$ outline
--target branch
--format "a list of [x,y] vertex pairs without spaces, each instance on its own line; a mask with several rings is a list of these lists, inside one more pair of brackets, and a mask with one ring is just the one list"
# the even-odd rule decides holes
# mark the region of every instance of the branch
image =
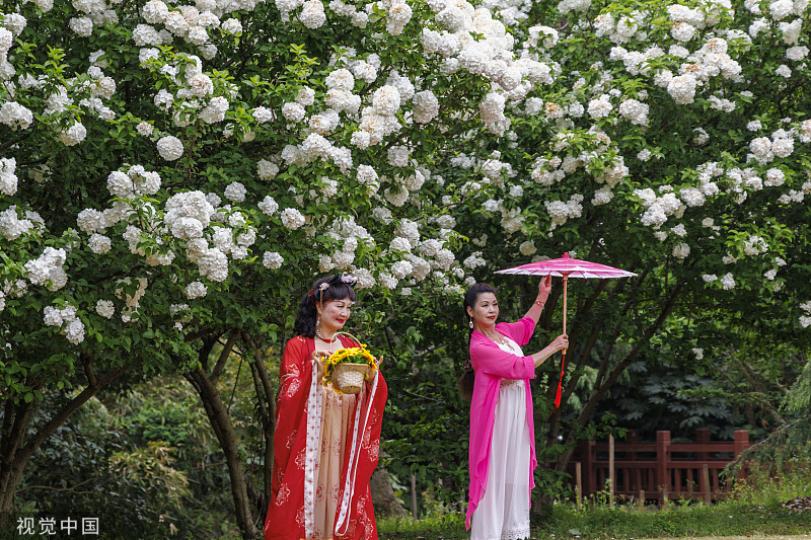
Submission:
[[[745,377],[756,390],[767,396],[768,392],[764,385],[757,378],[754,372],[743,359],[738,358],[738,362],[742,370]],[[759,402],[769,413],[778,424],[782,425],[787,422],[772,405],[765,398]]]
[[202,337],[203,341],[203,345],[198,352],[198,359],[203,371],[208,371],[208,360],[211,352],[214,346],[220,338],[222,334],[215,335],[217,336],[207,335]]
[[96,379],[96,384],[87,386],[83,391],[64,406],[61,411],[42,427],[29,444],[28,444],[20,450],[15,460],[26,460],[40,447],[42,443],[62,425],[66,422],[69,417],[100,390],[111,384],[121,377],[130,367],[126,365],[106,375]]
[[211,374],[212,381],[216,381],[221,374],[236,342],[236,340],[239,335],[239,331],[231,331],[217,362]]
[[623,360],[619,362],[601,385],[598,380],[599,386],[587,403],[578,418],[577,423],[581,426],[592,417],[597,405],[609,388],[614,384],[621,374],[639,355],[652,336],[656,333],[675,307],[676,299],[686,283],[686,279],[682,279],[674,288],[671,292],[662,310],[657,318],[646,330],[633,348]]
[[97,378],[94,370],[92,364],[92,358],[84,354],[80,354],[80,359],[82,363],[84,371],[88,381],[90,387],[95,387],[97,384]]

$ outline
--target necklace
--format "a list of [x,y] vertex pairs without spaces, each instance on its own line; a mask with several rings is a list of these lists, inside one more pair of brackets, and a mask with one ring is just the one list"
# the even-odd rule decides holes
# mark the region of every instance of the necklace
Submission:
[[333,343],[338,339],[335,337],[329,340],[320,335],[320,333],[316,331],[315,334],[320,340],[326,343],[331,344]]
[[499,344],[504,344],[505,342],[502,336],[497,332],[495,334],[499,337],[495,337],[486,332],[483,332],[487,338],[488,337],[491,341],[493,341]]

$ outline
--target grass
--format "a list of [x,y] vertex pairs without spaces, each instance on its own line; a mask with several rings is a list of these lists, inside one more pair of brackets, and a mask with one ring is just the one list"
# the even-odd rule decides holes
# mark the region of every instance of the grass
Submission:
[[[699,504],[680,506],[673,505],[667,510],[643,510],[627,506],[613,508],[598,506],[577,511],[571,504],[559,504],[554,506],[549,516],[533,526],[533,539],[545,540],[566,539],[578,534],[584,539],[618,539],[672,537],[755,535],[786,535],[808,533],[811,529],[811,512],[795,513],[788,511],[779,504],[767,505],[752,504],[730,501],[710,506]],[[380,537],[389,540],[460,540],[468,537],[464,529],[463,516],[453,514],[419,520],[382,518],[377,521]]]
[[[666,509],[660,510],[651,507],[619,506],[612,508],[606,505],[591,504],[578,511],[571,503],[562,503],[554,505],[548,515],[533,523],[533,540],[567,540],[577,535],[584,539],[630,539],[674,537],[798,535],[811,533],[811,511],[797,513],[788,510],[781,505],[794,497],[811,496],[811,476],[804,470],[774,481],[753,473],[748,482],[737,486],[731,498],[713,505],[672,502]],[[468,538],[461,513],[417,519],[378,518],[379,538],[387,540],[460,540]]]

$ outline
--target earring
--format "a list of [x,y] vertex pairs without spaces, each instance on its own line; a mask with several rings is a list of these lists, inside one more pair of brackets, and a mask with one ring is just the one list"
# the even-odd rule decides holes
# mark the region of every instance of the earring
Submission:
[[321,316],[317,317],[315,328],[316,329],[316,333],[318,333],[320,328],[320,317]]
[[474,328],[474,324],[472,319],[470,319],[469,322],[469,328],[472,329]]

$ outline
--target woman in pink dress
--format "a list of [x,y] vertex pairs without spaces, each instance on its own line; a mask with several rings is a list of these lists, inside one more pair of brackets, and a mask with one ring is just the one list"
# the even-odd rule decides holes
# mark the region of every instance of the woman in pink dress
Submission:
[[550,357],[568,346],[568,336],[561,335],[543,349],[526,357],[520,348],[530,341],[551,288],[551,277],[541,280],[536,301],[522,319],[513,323],[497,323],[499,309],[495,288],[481,282],[472,286],[465,295],[464,304],[471,326],[470,355],[473,377],[470,417],[469,470],[469,501],[466,516],[466,527],[471,530],[471,540],[518,540],[530,537],[530,492],[534,484],[534,471],[537,465],[535,453],[533,413],[530,379],[535,378],[535,370]]

